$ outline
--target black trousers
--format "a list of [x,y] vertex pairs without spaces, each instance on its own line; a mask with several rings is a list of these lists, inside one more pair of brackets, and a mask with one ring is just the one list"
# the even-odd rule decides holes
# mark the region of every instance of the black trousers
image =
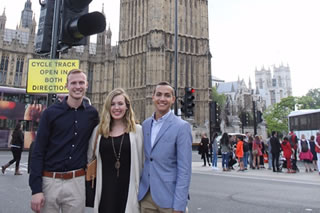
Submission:
[[11,147],[11,150],[13,155],[13,159],[11,161],[10,160],[8,164],[10,165],[14,163],[15,161],[16,163],[16,168],[19,168],[20,161],[22,152],[22,149],[20,148],[15,147]]
[[272,163],[273,171],[277,171],[275,170],[279,171],[279,161],[280,153],[278,152],[276,153],[272,153]]
[[206,159],[209,165],[210,165],[209,157],[209,153],[208,152],[204,152],[203,151],[202,156],[204,163],[205,166],[206,164]]

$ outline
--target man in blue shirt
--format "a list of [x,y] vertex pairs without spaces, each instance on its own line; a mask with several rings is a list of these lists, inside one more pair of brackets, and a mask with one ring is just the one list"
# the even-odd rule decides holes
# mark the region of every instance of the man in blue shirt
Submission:
[[31,167],[29,180],[29,184],[32,191],[31,209],[36,212],[66,212],[84,212],[85,208],[85,169],[87,161],[87,152],[89,139],[94,128],[98,123],[99,119],[97,110],[84,101],[84,96],[88,85],[86,76],[81,70],[75,69],[68,73],[66,86],[69,91],[68,95],[62,102],[56,103],[47,108],[42,114],[31,159]]

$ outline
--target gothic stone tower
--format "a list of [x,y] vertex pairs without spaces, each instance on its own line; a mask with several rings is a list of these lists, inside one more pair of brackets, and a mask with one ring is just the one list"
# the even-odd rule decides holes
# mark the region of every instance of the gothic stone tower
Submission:
[[[132,100],[134,109],[139,120],[142,121],[153,113],[152,95],[157,83],[164,80],[169,82],[174,86],[175,82],[174,73],[174,36],[175,0],[121,0],[120,11],[119,44],[118,54],[116,61],[115,85],[123,88],[127,90]],[[208,123],[209,119],[209,108],[211,81],[211,67],[210,63],[211,55],[209,49],[208,20],[208,0],[178,0],[178,91],[179,97],[184,96],[184,87],[190,86],[196,89],[195,100],[194,121],[196,125],[201,126]]]

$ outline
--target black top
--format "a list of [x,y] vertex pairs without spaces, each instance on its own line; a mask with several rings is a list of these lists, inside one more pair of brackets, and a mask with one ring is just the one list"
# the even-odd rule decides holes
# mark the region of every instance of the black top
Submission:
[[280,153],[281,149],[281,145],[279,139],[273,136],[270,138],[271,150],[272,155],[274,152],[275,154]]
[[23,133],[21,129],[17,129],[19,130],[14,130],[12,134],[12,139],[11,144],[15,146],[20,147],[22,149],[24,145],[24,137]]
[[98,113],[96,109],[85,102],[79,107],[77,109],[69,107],[66,101],[67,96],[63,101],[52,105],[44,111],[41,117],[33,152],[32,152],[29,182],[32,192],[32,194],[42,192],[42,175],[43,171],[62,172],[74,170],[86,167],[87,159],[88,142],[94,127],[98,124],[99,120]]
[[[106,138],[102,137],[101,138],[99,150],[102,162],[102,189],[101,198],[99,206],[99,212],[102,213],[108,212],[109,213],[124,213],[127,201],[128,195],[130,175],[131,160],[131,156],[130,141],[129,134],[124,134],[123,142],[120,155],[120,162],[119,177],[117,177],[117,170],[115,167],[116,160],[113,149],[111,137]],[[122,137],[123,136],[113,137],[115,150],[118,155]]]

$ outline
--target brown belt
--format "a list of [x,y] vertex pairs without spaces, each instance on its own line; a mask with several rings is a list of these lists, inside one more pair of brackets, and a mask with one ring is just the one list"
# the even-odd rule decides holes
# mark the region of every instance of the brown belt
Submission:
[[43,172],[43,176],[52,178],[67,179],[71,179],[77,177],[86,175],[85,174],[85,170],[83,169],[78,169],[80,170],[76,170],[67,172],[53,172],[45,171]]

